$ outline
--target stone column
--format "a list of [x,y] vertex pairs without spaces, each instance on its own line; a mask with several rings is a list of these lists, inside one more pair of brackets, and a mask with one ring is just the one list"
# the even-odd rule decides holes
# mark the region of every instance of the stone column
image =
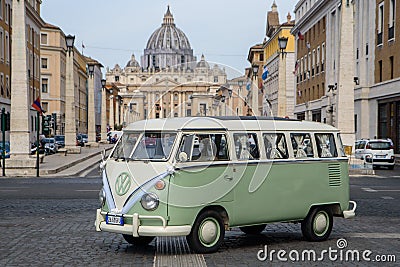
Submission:
[[181,117],[182,117],[182,104],[183,106],[182,101],[182,92],[179,92],[178,95],[178,116]]
[[115,123],[114,116],[114,97],[112,94],[109,99],[110,99],[110,107],[109,118],[110,116],[109,120],[109,124],[112,130],[116,130],[114,128]]
[[341,16],[340,31],[339,54],[339,71],[337,88],[336,111],[337,128],[341,130],[341,136],[344,144],[353,146],[355,140],[354,117],[354,85],[353,80],[354,72],[353,27],[353,10],[351,5],[348,6],[345,0],[342,0]]
[[101,143],[107,143],[107,111],[106,107],[107,95],[107,89],[105,88],[103,88],[101,98],[102,96],[101,113]]
[[286,82],[286,58],[287,54],[283,53],[281,53],[279,61],[279,68],[278,87],[277,108],[277,113],[273,115],[275,115],[278,117],[284,118],[287,114],[287,110],[286,103],[287,99],[286,98],[286,89],[287,91]]
[[91,146],[98,146],[98,143],[96,143],[96,135],[95,114],[95,98],[94,79],[94,75],[92,74],[93,75],[89,75],[88,84],[88,144]]
[[29,124],[31,101],[29,91],[29,81],[27,75],[27,69],[26,46],[27,42],[26,37],[26,24],[25,1],[23,0],[12,2],[13,6],[12,18],[13,22],[13,36],[11,61],[12,59],[11,77],[12,81],[11,98],[10,144],[11,148],[11,157],[6,166],[13,168],[34,168],[36,165],[36,158],[30,158],[30,122]]
[[81,151],[81,147],[76,146],[76,120],[75,99],[74,76],[74,53],[73,48],[70,52],[68,51],[66,55],[66,79],[65,102],[65,147],[69,153],[75,154],[79,154]]
[[116,122],[115,122],[118,126],[120,123],[120,101],[119,97],[116,97],[116,107],[115,114]]
[[174,116],[174,94],[172,90],[170,92],[170,117],[173,118]]
[[163,109],[164,109],[163,98],[164,95],[163,92],[160,92],[160,98],[159,102],[160,100],[159,106],[160,104],[160,114],[159,118],[163,118],[164,114]]

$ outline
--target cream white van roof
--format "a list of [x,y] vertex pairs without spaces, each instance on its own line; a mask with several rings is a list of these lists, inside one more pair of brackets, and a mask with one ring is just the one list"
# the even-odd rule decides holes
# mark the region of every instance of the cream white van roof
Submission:
[[143,120],[132,123],[127,126],[123,131],[161,131],[196,130],[218,130],[243,131],[255,131],[259,130],[266,131],[283,130],[298,131],[305,131],[338,132],[336,128],[326,124],[316,122],[295,120],[279,118],[258,117],[250,116],[233,116],[229,117],[183,117],[173,118],[157,119]]

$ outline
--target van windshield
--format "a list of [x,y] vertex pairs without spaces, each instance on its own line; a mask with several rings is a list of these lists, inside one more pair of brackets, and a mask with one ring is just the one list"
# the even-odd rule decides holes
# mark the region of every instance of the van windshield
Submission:
[[168,160],[171,150],[176,138],[176,133],[156,132],[146,132],[141,135],[137,144],[134,150],[130,159],[135,160]]

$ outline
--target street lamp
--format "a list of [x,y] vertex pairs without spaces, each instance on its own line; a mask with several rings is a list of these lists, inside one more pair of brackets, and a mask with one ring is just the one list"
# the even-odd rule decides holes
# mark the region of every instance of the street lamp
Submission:
[[283,58],[286,53],[285,51],[287,46],[288,38],[289,37],[279,37],[278,39],[278,43],[282,57]]
[[94,72],[94,68],[96,66],[92,63],[88,63],[88,72],[90,77],[93,77]]
[[260,65],[254,64],[252,66],[253,73],[253,77],[257,77],[258,76],[259,66]]
[[65,38],[67,50],[70,56],[71,51],[73,50],[74,44],[75,36],[73,36],[69,34],[69,36],[68,34]]

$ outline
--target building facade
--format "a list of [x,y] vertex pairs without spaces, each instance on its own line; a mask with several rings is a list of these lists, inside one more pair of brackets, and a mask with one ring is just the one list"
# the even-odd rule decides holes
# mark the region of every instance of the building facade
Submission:
[[355,97],[355,120],[356,138],[389,138],[393,141],[395,152],[400,154],[400,69],[398,68],[400,60],[400,34],[399,36],[400,22],[399,18],[400,10],[400,2],[397,0],[385,0],[379,1],[373,0],[361,1],[352,1],[354,10],[355,18],[354,52],[355,62],[354,75],[355,87],[354,91]]
[[[264,54],[264,67],[268,69],[268,74],[265,80],[263,80],[263,90],[262,114],[266,116],[289,117],[293,117],[295,98],[294,78],[296,74],[294,70],[295,68],[295,38],[290,32],[293,27],[295,22],[291,18],[290,14],[287,15],[287,21],[281,24],[279,22],[279,15],[275,1],[274,1],[270,11],[267,14],[266,39],[263,44]],[[287,46],[283,53],[281,53],[278,41],[279,38],[287,38]]]
[[133,54],[123,69],[117,64],[113,69],[107,69],[106,75],[107,85],[113,84],[119,88],[119,95],[122,99],[121,104],[122,115],[124,124],[143,119],[189,116],[205,116],[214,114],[213,105],[214,99],[220,86],[227,82],[227,76],[224,69],[215,64],[210,66],[203,55],[197,63],[187,36],[175,25],[173,16],[168,6],[161,27],[155,30],[148,40],[140,65]]
[[353,24],[354,10],[350,1],[344,0],[315,1],[310,0],[301,0],[295,5],[296,24],[291,31],[296,38],[296,60],[299,66],[296,77],[296,103],[294,109],[295,118],[318,121],[333,125],[341,130],[343,142],[347,145],[354,145],[355,131],[354,116],[348,114],[354,114],[354,48],[353,37],[354,29]]
[[[58,27],[47,23],[41,30],[40,37],[41,56],[40,59],[41,83],[42,108],[46,111],[46,115],[53,115],[55,119],[55,124],[50,134],[56,134],[63,135],[65,128],[65,102],[66,80],[66,59],[67,53],[65,41],[65,33]],[[87,133],[87,128],[88,114],[87,110],[88,94],[88,82],[87,63],[93,60],[84,56],[74,47],[74,80],[75,98],[76,128],[77,133]],[[98,117],[100,116],[101,90],[101,72],[100,67],[95,67],[95,89],[95,99],[98,106],[95,109]],[[100,126],[100,118],[95,124]]]

